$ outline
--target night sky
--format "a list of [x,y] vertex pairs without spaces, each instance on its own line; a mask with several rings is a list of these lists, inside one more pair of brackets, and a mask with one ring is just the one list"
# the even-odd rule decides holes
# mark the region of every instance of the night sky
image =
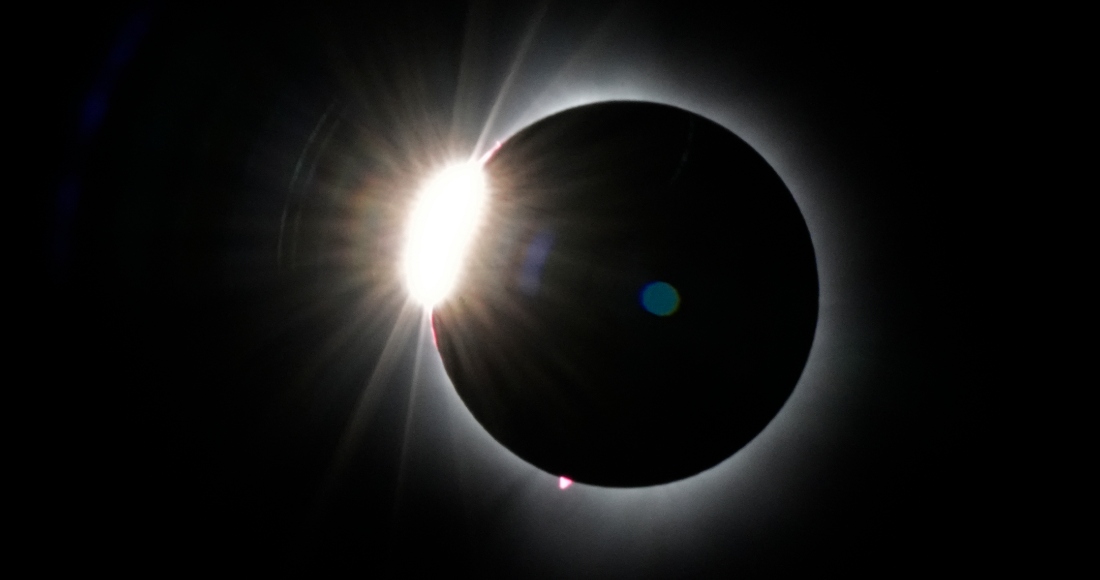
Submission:
[[[419,570],[524,577],[673,577],[759,575],[840,569],[885,572],[979,561],[990,511],[974,385],[958,354],[964,333],[955,318],[958,257],[949,249],[948,232],[970,193],[963,173],[968,128],[956,129],[971,105],[956,26],[928,15],[732,10],[721,13],[640,3],[441,3],[317,2],[255,11],[141,3],[71,13],[42,40],[53,48],[29,66],[33,150],[43,210],[34,274],[42,359],[32,399],[43,420],[32,457],[33,495],[42,517],[29,524],[64,564],[149,572],[176,569],[334,570],[370,576],[403,576]],[[557,485],[557,477],[521,461],[489,436],[462,405],[433,347],[425,318],[406,300],[393,260],[415,186],[438,164],[483,153],[529,124],[571,106],[616,99],[653,101],[690,110],[728,128],[761,154],[789,188],[811,232],[821,286],[817,332],[803,376],[780,414],[748,447],[699,476],[663,485],[631,489]]]

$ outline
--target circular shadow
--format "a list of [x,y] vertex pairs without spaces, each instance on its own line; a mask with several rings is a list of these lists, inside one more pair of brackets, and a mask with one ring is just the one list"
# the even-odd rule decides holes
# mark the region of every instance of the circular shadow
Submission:
[[433,311],[433,326],[444,365],[464,403],[490,434],[514,453],[543,470],[589,484],[626,487],[659,484],[694,475],[724,460],[753,439],[779,411],[798,381],[809,352],[817,321],[818,287],[814,253],[807,228],[788,189],[765,160],[740,138],[716,123],[678,108],[643,102],[605,102],[570,109],[545,118],[514,135],[485,163],[492,190],[489,211],[454,294]]

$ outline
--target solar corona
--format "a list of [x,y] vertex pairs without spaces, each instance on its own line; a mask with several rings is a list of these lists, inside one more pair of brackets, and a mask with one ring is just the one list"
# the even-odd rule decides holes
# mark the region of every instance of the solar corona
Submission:
[[504,141],[481,164],[452,166],[427,183],[412,217],[405,266],[411,295],[431,311],[432,333],[450,381],[473,416],[497,441],[539,469],[581,483],[614,487],[655,485],[689,477],[715,465],[751,441],[776,414],[797,383],[809,352],[817,317],[817,277],[814,253],[805,223],[785,184],[759,154],[729,130],[699,115],[671,106],[635,101],[610,101],[568,109],[530,125]]

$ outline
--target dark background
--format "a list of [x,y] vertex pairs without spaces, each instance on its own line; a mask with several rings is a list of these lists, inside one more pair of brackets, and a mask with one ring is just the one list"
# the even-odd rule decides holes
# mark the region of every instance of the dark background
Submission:
[[[826,569],[892,570],[982,564],[997,548],[985,415],[977,403],[985,390],[963,353],[975,316],[966,316],[970,255],[956,226],[975,203],[973,142],[986,121],[976,89],[990,72],[974,65],[970,19],[942,14],[733,10],[722,15],[673,5],[549,5],[537,38],[549,55],[584,44],[603,21],[674,63],[704,63],[707,70],[735,70],[739,82],[759,85],[783,118],[782,135],[807,139],[790,145],[813,150],[801,179],[820,183],[833,219],[820,226],[853,229],[829,260],[857,279],[840,329],[862,337],[849,355],[859,369],[839,374],[806,421],[830,417],[814,439],[784,439],[788,467],[743,475],[788,482],[772,494],[737,495],[715,480],[683,512],[726,516],[654,519],[645,533],[614,527],[636,515],[576,515],[577,509],[644,512],[644,502],[609,499],[613,490],[573,500],[552,485],[496,456],[487,437],[458,445],[439,428],[411,427],[414,407],[433,425],[454,414],[446,398],[410,395],[416,348],[396,348],[379,384],[404,386],[380,390],[367,421],[358,422],[362,388],[377,369],[403,301],[379,257],[387,241],[356,242],[355,221],[365,215],[402,215],[379,194],[360,207],[326,191],[354,192],[374,175],[401,181],[383,154],[361,162],[349,148],[367,134],[389,152],[431,141],[462,151],[463,119],[483,119],[537,6],[379,5],[325,3],[252,11],[137,3],[41,16],[43,52],[25,60],[33,189],[43,201],[35,241],[35,375],[28,387],[37,430],[28,452],[32,511],[27,533],[59,564],[160,570],[221,565],[312,571],[332,567],[363,574],[402,575],[422,567],[505,575],[696,576]],[[480,31],[487,99],[454,108],[465,30]],[[301,214],[300,248],[274,250],[283,209]],[[743,96],[702,75],[699,84],[735,109]],[[471,482],[495,482],[494,492],[471,493]],[[325,149],[312,144],[315,130],[330,136]],[[453,123],[438,131],[416,116]],[[292,169],[305,158],[309,178]]]

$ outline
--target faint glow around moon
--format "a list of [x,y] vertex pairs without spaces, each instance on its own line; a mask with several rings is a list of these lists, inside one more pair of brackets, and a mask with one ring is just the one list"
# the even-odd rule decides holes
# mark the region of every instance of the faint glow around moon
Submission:
[[643,290],[641,296],[641,301],[644,308],[651,313],[660,316],[667,316],[672,314],[678,309],[680,302],[680,298],[676,289],[671,285],[665,282],[656,281],[646,285]]
[[431,308],[444,299],[453,288],[463,264],[468,247],[479,223],[488,194],[486,179],[480,163],[462,163],[446,167],[427,182],[421,190],[409,220],[402,265],[407,288],[412,298],[426,308]]
[[573,484],[573,482],[570,478],[563,476],[559,476],[559,488],[563,490],[567,488]]

